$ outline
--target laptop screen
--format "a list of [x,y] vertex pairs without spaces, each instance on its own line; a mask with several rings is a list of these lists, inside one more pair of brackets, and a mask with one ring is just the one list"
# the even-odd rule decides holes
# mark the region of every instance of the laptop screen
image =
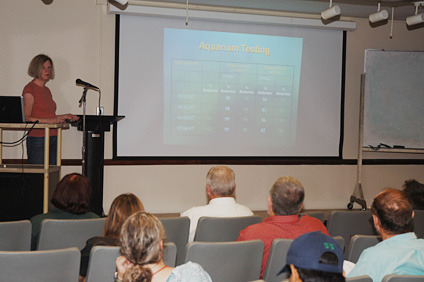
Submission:
[[21,96],[0,96],[0,123],[24,123],[25,121],[24,111],[23,104],[23,97]]

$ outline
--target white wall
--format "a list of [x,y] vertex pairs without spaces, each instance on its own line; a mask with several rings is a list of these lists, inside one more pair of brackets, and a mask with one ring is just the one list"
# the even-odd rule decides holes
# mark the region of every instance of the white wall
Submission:
[[[0,18],[0,95],[20,95],[24,85],[31,80],[26,72],[30,59],[38,53],[46,53],[54,59],[57,78],[48,84],[58,105],[58,113],[71,112],[81,115],[82,109],[77,106],[83,89],[75,85],[75,79],[80,78],[100,87],[102,91],[102,104],[105,108],[105,115],[113,114],[115,16],[106,13],[106,0],[55,0],[48,6],[37,0],[21,0],[17,1],[1,1]],[[206,200],[204,189],[206,173],[210,165],[159,165],[155,166],[105,166],[104,205],[106,212],[114,197],[123,192],[133,192],[141,198],[147,210],[155,213],[166,212],[179,212],[192,206],[204,204]],[[324,208],[345,208],[356,184],[356,165],[279,165],[269,166],[247,165],[234,165],[237,182],[237,200],[256,210],[266,210],[266,199],[269,188],[278,176],[291,175],[299,178],[307,190],[305,204],[307,209]],[[424,51],[424,28],[408,31],[404,22],[395,22],[393,39],[389,38],[390,24],[371,29],[367,20],[357,19],[357,30],[347,34],[345,117],[343,159],[355,159],[357,155],[359,116],[360,75],[363,71],[364,50],[370,48]],[[368,205],[376,193],[384,187],[391,186],[398,189],[406,178],[414,178],[424,182],[424,165],[374,165],[364,166],[362,184]],[[64,132],[63,159],[81,159],[81,134],[74,127]],[[89,91],[87,98],[87,114],[94,114],[98,97],[96,92]],[[21,147],[3,149],[4,159],[19,159],[22,153]],[[106,133],[105,148],[105,158],[112,159],[112,133]],[[64,166],[61,173],[81,172],[81,166]],[[21,133],[5,132],[4,140],[16,140]],[[394,158],[391,154],[366,154],[371,158]],[[405,155],[401,158],[416,158],[421,156]]]

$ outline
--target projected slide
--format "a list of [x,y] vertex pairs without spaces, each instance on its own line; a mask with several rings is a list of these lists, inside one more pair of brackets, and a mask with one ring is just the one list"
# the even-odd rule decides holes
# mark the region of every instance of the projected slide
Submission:
[[167,145],[216,145],[243,146],[249,139],[248,146],[294,146],[296,139],[296,130],[303,38],[205,31],[172,29],[164,28],[164,83],[163,142]]

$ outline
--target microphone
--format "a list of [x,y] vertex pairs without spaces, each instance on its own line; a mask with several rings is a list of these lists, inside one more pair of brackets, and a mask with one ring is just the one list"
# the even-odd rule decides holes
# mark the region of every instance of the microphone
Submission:
[[82,80],[78,78],[77,80],[76,78],[76,84],[79,85],[84,85],[82,86],[93,88],[99,90],[99,88],[87,82],[83,81]]

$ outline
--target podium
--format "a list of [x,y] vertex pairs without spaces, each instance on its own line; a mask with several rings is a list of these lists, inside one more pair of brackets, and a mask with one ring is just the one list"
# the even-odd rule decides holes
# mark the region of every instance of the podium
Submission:
[[[88,178],[90,182],[92,190],[90,201],[90,211],[91,211],[101,216],[103,215],[103,190],[104,168],[104,132],[110,131],[111,125],[124,118],[124,116],[109,116],[85,115],[85,149],[84,156],[85,164],[83,164],[83,169],[82,174]],[[76,126],[79,131],[84,131],[83,124],[83,116],[78,114],[79,120],[71,125]]]
[[[22,164],[3,164],[3,156],[2,154],[3,146],[0,142],[0,181],[1,183],[0,192],[2,200],[0,209],[1,211],[0,217],[1,221],[8,220],[15,220],[28,219],[35,215],[48,212],[51,195],[60,179],[62,142],[62,130],[69,129],[69,124],[37,124],[33,125],[24,123],[0,123],[0,141],[3,141],[3,130],[18,131],[26,131],[32,127],[38,129],[44,129],[45,135],[44,165]],[[50,129],[57,129],[57,161],[55,166],[49,164],[49,141]]]

